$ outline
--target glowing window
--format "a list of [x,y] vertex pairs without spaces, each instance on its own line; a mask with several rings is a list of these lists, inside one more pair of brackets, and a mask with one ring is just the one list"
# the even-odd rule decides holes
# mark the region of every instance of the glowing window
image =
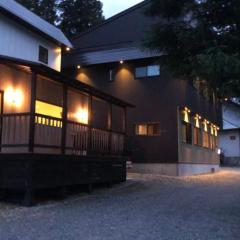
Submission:
[[61,120],[62,116],[63,109],[62,107],[47,103],[40,101],[37,100],[36,103],[36,108],[35,112],[38,114],[44,115],[56,118],[60,118]]
[[136,135],[143,136],[159,136],[160,134],[160,124],[158,123],[147,123],[145,124],[138,124],[136,125],[136,129],[135,131]]

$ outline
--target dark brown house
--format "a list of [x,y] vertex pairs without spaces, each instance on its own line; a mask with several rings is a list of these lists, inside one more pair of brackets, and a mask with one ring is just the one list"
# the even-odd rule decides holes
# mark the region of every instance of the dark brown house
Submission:
[[148,173],[158,173],[170,175],[187,175],[213,171],[218,169],[219,163],[219,157],[217,153],[218,119],[218,108],[214,100],[206,99],[197,88],[190,82],[172,77],[170,73],[164,71],[161,67],[161,57],[158,53],[144,51],[141,47],[141,41],[153,23],[152,19],[145,16],[144,12],[150,1],[145,1],[107,20],[102,24],[87,31],[73,39],[74,50],[64,55],[63,62],[64,72],[80,81],[101,89],[115,96],[132,103],[137,107],[128,114],[128,152],[133,165],[132,171]]

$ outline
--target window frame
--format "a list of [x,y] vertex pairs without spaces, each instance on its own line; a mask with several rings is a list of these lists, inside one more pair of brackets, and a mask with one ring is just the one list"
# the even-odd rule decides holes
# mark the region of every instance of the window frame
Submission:
[[[134,75],[135,79],[141,79],[152,78],[156,78],[160,76],[161,76],[161,65],[159,64],[147,64],[149,65],[139,66],[134,68]],[[159,74],[155,75],[149,75],[148,72],[150,67],[154,67],[155,66],[159,67]],[[137,69],[145,69],[145,76],[137,76]]]
[[[134,129],[135,133],[134,131],[135,136],[142,137],[157,137],[161,136],[160,123],[161,122],[148,122],[146,123],[136,123],[135,126],[135,131]],[[149,134],[149,128],[150,126],[154,126],[155,125],[159,128],[159,132],[155,134]],[[145,134],[139,134],[139,132],[138,127],[142,125],[142,126],[146,126],[147,133]]]
[[45,47],[44,47],[41,45],[39,45],[38,58],[39,62],[43,63],[44,64],[48,65],[49,61],[49,50]]

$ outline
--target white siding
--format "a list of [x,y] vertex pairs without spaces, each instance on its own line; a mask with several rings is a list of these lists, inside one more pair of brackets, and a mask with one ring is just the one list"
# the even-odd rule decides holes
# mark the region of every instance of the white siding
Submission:
[[[240,157],[240,130],[236,129],[238,130],[224,131],[222,133],[221,131],[219,141],[220,139],[220,147],[222,150],[225,157]],[[235,139],[231,139],[231,137],[235,137]]]
[[39,45],[40,45],[48,49],[49,53],[49,59],[48,66],[58,71],[62,70],[61,69],[61,48],[55,44],[46,40],[42,37],[34,33],[22,26],[7,18],[0,14],[0,35],[1,33],[0,42],[0,55],[4,55],[7,56],[21,59],[36,62],[40,62],[38,61],[39,51]]

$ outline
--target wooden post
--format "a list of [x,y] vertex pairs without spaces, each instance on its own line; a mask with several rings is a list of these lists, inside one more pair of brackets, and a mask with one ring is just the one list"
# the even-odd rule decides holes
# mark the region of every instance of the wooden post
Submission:
[[0,119],[0,153],[2,150],[2,137],[3,123],[3,119],[2,115],[4,112],[3,113],[4,103],[4,92],[2,91],[0,91],[1,97],[0,102],[1,100],[0,111],[1,116]]
[[36,72],[32,71],[31,86],[31,91],[30,108],[30,121],[29,138],[29,152],[32,153],[34,152],[34,147],[35,129],[35,113],[36,99],[37,81],[37,76]]
[[87,154],[90,155],[92,151],[92,120],[93,116],[92,109],[93,98],[92,95],[89,95],[88,100],[88,139]]
[[63,87],[63,105],[62,122],[62,130],[61,147],[61,153],[64,154],[66,153],[66,141],[67,121],[68,105],[68,88],[66,84],[64,84]]
[[123,154],[126,154],[127,150],[127,108],[125,107],[124,107],[123,111],[124,109],[123,124],[124,139],[124,147]]
[[111,155],[112,147],[112,103],[109,103],[108,119],[108,126],[109,136],[108,145],[108,149],[109,155]]

